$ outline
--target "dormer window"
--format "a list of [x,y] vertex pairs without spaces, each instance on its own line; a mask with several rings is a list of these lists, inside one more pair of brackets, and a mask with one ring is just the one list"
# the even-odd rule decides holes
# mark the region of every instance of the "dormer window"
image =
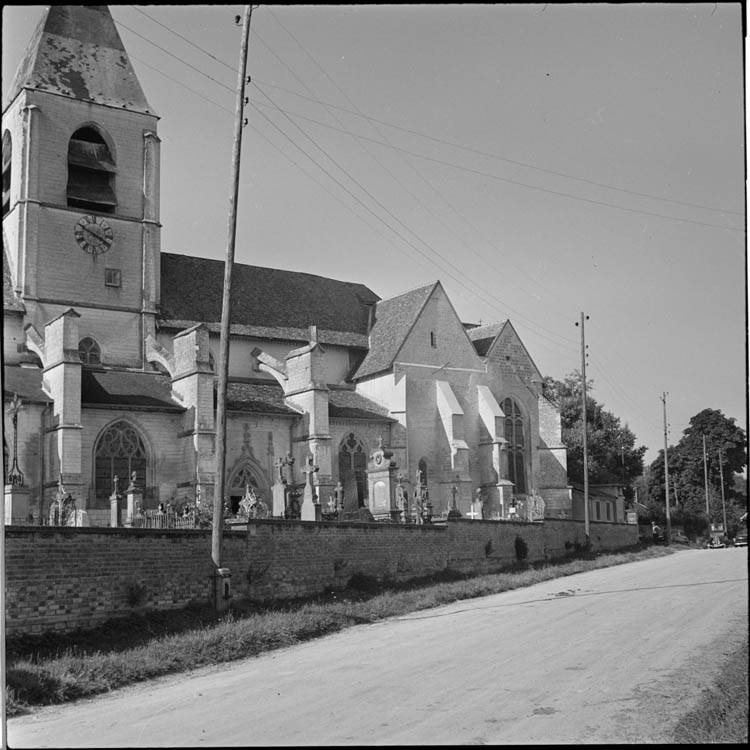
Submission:
[[114,213],[117,204],[114,189],[116,166],[109,147],[100,132],[92,126],[87,126],[76,131],[70,139],[68,150],[68,173],[67,194],[68,206],[98,213]]
[[83,365],[101,365],[101,351],[99,345],[93,338],[85,337],[79,343],[78,354]]

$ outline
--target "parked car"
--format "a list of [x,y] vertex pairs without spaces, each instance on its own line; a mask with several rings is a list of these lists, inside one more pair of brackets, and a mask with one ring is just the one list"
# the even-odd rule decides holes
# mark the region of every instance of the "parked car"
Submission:
[[706,548],[713,549],[724,548],[725,546],[724,542],[718,537],[714,537],[706,544]]
[[748,546],[748,532],[745,530],[737,532],[735,536],[734,541],[734,546],[738,547],[741,546]]
[[685,544],[690,544],[690,540],[683,532],[679,531],[673,531],[670,538],[672,543]]

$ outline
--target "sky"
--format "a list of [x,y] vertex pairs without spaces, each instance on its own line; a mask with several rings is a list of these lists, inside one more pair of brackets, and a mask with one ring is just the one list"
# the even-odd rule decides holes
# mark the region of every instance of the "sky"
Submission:
[[[247,126],[243,129],[235,261],[364,283],[384,299],[440,279],[462,321],[486,324],[510,319],[542,374],[561,379],[582,367],[581,314],[585,315],[586,370],[594,398],[632,430],[649,464],[664,447],[665,412],[670,446],[678,442],[691,417],[707,408],[718,409],[747,431],[747,294],[743,38],[740,3],[519,4],[259,6],[253,11],[248,55]],[[160,115],[162,251],[224,260],[227,244],[234,126],[242,5],[113,5],[111,11],[149,104]],[[43,6],[3,6],[3,101]]]

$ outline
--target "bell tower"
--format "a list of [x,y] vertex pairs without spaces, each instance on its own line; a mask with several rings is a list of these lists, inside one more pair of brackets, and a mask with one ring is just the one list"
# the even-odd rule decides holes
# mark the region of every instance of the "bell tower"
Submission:
[[159,256],[160,250],[158,117],[147,102],[107,6],[52,6],[48,7],[34,33],[8,93],[2,116],[3,160],[3,234],[4,258],[15,299],[23,310],[21,318],[6,319],[6,333],[16,341],[5,350],[8,364],[28,344],[29,326],[41,336],[47,324],[72,307],[78,315],[79,350],[103,366],[144,369],[144,341],[153,331],[159,296]]

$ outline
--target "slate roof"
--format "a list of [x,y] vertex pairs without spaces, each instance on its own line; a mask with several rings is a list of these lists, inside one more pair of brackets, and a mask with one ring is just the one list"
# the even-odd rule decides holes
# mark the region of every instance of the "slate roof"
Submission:
[[51,5],[46,10],[36,28],[8,92],[3,109],[25,88],[34,89],[68,97],[156,115],[147,101],[138,81],[107,6],[81,5]]
[[427,285],[379,302],[376,306],[374,324],[370,333],[370,349],[354,375],[354,379],[360,379],[386,371],[391,367],[406,337],[410,331],[423,307],[439,282],[434,282]]
[[371,419],[381,421],[395,421],[389,415],[388,409],[381,406],[355,391],[331,389],[329,393],[329,418]]
[[121,406],[130,408],[141,407],[155,410],[184,411],[183,407],[171,396],[171,379],[166,376],[146,372],[102,371],[83,368],[81,379],[81,400],[83,406],[106,406],[110,407]]
[[296,417],[300,414],[284,403],[282,387],[274,384],[227,382],[227,397],[226,406],[227,410],[272,414],[283,414]]
[[468,329],[466,332],[473,344],[478,354],[483,357],[485,357],[490,347],[505,325],[505,323],[495,323]]
[[[365,346],[369,319],[369,307],[380,298],[363,284],[341,281],[310,274],[234,263],[232,280],[231,311],[232,331],[281,339],[284,331],[291,340],[308,340],[309,325],[317,325],[321,343],[338,343],[322,332],[336,332],[352,335],[342,337],[342,344]],[[167,325],[203,322],[208,324],[209,330],[220,324],[224,278],[224,261],[165,253],[161,253],[161,320]]]
[[14,393],[17,393],[20,400],[27,403],[48,403],[53,400],[42,390],[42,371],[37,368],[25,368],[14,366],[3,366],[3,398],[12,399]]
[[[228,382],[227,387],[227,410],[268,414],[286,415],[299,418],[300,413],[285,403],[282,387],[274,383],[242,382]],[[383,421],[393,421],[388,415],[388,410],[362,395],[350,390],[330,389],[329,394],[329,418],[365,419]]]

